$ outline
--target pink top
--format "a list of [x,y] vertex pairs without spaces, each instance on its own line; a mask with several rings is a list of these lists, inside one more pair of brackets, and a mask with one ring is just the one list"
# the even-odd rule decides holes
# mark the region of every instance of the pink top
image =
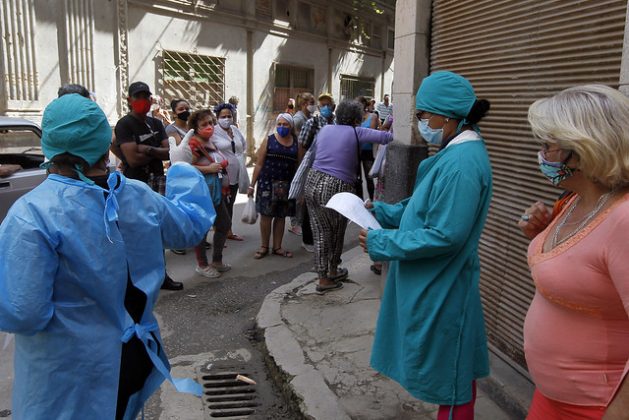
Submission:
[[607,406],[628,369],[629,350],[629,193],[598,216],[583,230],[547,253],[543,253],[543,244],[569,206],[541,233],[531,243],[528,250],[529,265],[536,288],[536,293],[527,314],[524,327],[524,348],[529,371],[540,392],[548,398],[569,404]]

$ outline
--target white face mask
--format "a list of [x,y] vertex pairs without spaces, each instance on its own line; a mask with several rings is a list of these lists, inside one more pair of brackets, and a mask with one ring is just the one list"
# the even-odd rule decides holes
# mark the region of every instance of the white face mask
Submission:
[[307,109],[309,113],[313,113],[317,110],[317,106],[315,105],[309,105],[308,104]]
[[233,119],[232,117],[228,117],[226,118],[222,118],[218,119],[218,123],[220,127],[224,129],[228,129],[233,123]]

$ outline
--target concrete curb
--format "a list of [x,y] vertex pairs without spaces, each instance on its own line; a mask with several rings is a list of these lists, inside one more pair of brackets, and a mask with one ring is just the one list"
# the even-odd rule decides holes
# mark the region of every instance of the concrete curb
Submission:
[[[300,275],[291,282],[272,291],[264,300],[256,319],[258,329],[263,333],[264,339],[263,343],[269,357],[276,368],[282,381],[285,385],[284,390],[292,400],[297,402],[300,411],[305,419],[325,419],[350,420],[335,394],[331,390],[320,372],[307,362],[302,348],[282,319],[281,310],[281,304],[284,299],[315,280],[316,274],[308,272]],[[343,256],[343,260],[348,261],[355,254],[355,250],[351,250]]]

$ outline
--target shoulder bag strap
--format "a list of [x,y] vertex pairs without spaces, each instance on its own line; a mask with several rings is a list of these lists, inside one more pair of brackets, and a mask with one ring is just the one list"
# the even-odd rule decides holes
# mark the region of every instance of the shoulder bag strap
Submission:
[[362,187],[361,165],[360,150],[360,144],[357,133],[356,128],[357,127],[354,127],[354,131],[356,140],[357,152],[357,177],[356,177]]

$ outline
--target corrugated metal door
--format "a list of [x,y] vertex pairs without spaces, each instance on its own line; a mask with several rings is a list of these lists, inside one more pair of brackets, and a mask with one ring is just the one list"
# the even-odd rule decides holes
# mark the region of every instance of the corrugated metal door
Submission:
[[596,82],[618,87],[627,2],[612,0],[580,1],[518,0],[434,0],[432,14],[431,71],[451,69],[468,77],[475,87],[478,97],[489,99],[492,104],[491,113],[480,126],[489,151],[494,175],[494,196],[480,248],[482,268],[481,287],[487,328],[490,342],[521,366],[525,366],[522,333],[523,321],[534,291],[526,259],[527,241],[516,226],[517,218],[527,206],[540,198],[550,205],[559,193],[538,172],[536,158],[538,147],[530,132],[526,118],[528,106],[536,99],[550,95],[570,86]]

